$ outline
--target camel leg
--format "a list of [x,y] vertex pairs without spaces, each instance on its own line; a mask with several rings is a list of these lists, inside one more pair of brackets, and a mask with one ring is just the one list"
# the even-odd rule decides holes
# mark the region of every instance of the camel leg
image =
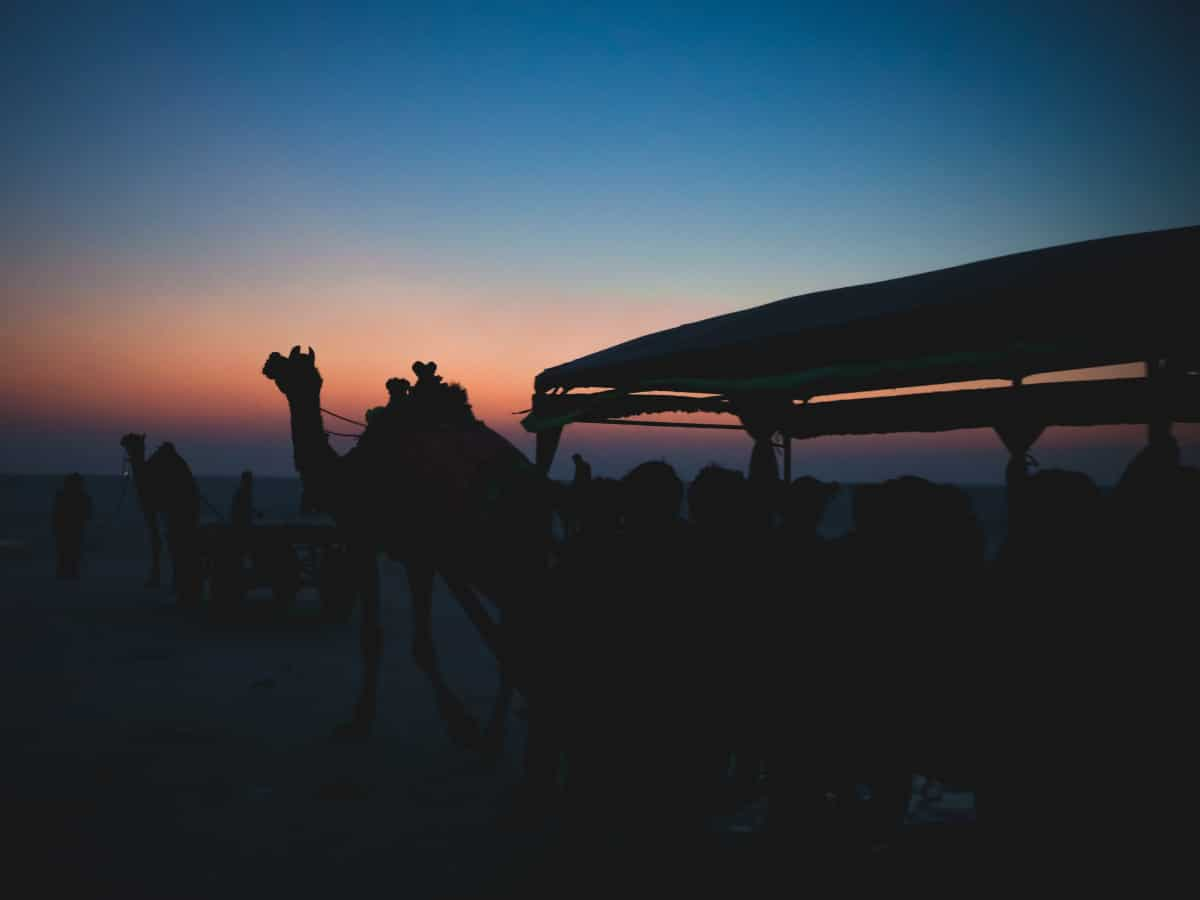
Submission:
[[501,602],[502,613],[498,624],[494,624],[473,592],[468,589],[459,598],[499,661],[500,683],[483,746],[486,760],[494,766],[503,750],[514,690],[520,689],[526,701],[527,734],[522,758],[521,813],[536,817],[544,813],[556,793],[562,746],[559,725],[556,721],[551,687],[545,680],[544,665],[539,662],[540,646],[535,632],[539,625],[531,616],[530,598],[510,596]]
[[446,724],[451,739],[463,749],[478,749],[483,741],[479,727],[462,702],[447,685],[438,666],[432,632],[432,594],[435,571],[432,565],[420,560],[408,560],[406,565],[413,606],[413,637],[412,652],[418,666],[427,676],[434,691],[435,702],[440,716]]
[[463,583],[453,580],[448,580],[451,591],[479,632],[485,643],[497,659],[500,679],[497,693],[485,734],[483,750],[488,761],[494,764],[502,753],[506,737],[506,732],[514,691],[519,680],[515,678],[511,670],[513,664],[517,662],[507,650],[508,645],[504,643],[505,627],[512,628],[512,622],[505,624],[503,613],[499,623],[493,621],[475,591]]
[[450,738],[459,748],[476,751],[481,749],[484,739],[478,724],[459,697],[452,691],[444,680],[436,664],[425,671],[434,690],[435,702],[440,716],[446,724]]
[[161,573],[160,564],[162,544],[156,513],[149,512],[144,514],[145,523],[150,538],[151,560],[151,568],[145,583],[145,587],[159,587],[161,580]]
[[176,524],[172,554],[173,580],[178,601],[182,605],[193,608],[199,605],[202,591],[202,576],[199,552],[197,522],[186,519]]
[[451,591],[471,622],[476,628],[488,648],[498,660],[503,668],[507,660],[502,643],[500,626],[494,621],[473,589],[464,583],[448,576],[446,580]]
[[186,568],[186,562],[184,562],[186,537],[184,533],[186,528],[175,513],[167,514],[166,527],[166,548],[171,564],[171,589],[180,600],[181,569]]
[[338,728],[336,734],[345,737],[363,738],[370,734],[376,715],[378,685],[382,645],[382,633],[380,609],[380,590],[378,564],[373,550],[359,549],[351,552],[352,569],[358,595],[361,599],[360,645],[363,659],[363,677],[359,698],[355,705],[352,721]]
[[405,566],[412,600],[413,618],[412,654],[418,666],[422,671],[429,672],[437,669],[437,664],[432,631],[432,597],[434,574],[433,566],[422,560],[407,560]]
[[514,689],[506,668],[501,666],[497,693],[484,736],[484,751],[486,759],[491,763],[497,762],[503,750],[506,736],[507,722],[511,706]]

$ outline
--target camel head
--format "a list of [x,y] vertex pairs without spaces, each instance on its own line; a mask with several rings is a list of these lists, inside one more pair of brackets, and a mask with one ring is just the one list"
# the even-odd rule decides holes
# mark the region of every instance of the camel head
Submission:
[[294,346],[287,357],[273,351],[262,368],[263,375],[275,382],[281,392],[290,397],[307,393],[314,395],[319,394],[323,381],[315,365],[315,354],[310,346],[307,354],[301,352],[299,346]]
[[121,438],[120,443],[129,459],[145,459],[145,448],[146,434],[128,433]]

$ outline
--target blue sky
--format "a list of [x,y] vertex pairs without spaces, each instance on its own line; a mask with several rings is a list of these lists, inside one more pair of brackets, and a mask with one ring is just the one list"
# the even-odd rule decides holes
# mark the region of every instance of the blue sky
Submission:
[[[523,407],[536,370],[645,331],[802,292],[914,272],[1043,245],[1200,222],[1199,12],[1186,4],[798,4],[439,4],[373,6],[165,4],[109,10],[43,4],[11,18],[0,41],[6,126],[0,133],[0,263],[7,269],[5,347],[59,339],[48,355],[94,340],[110,348],[95,370],[119,370],[140,353],[146,378],[168,382],[179,346],[203,343],[217,366],[245,373],[236,385],[223,375],[207,394],[197,373],[183,405],[202,412],[263,389],[256,371],[226,350],[231,330],[262,336],[261,356],[300,341],[328,348],[353,384],[394,374],[373,367],[385,331],[397,360],[455,355],[463,330],[493,329],[495,350],[477,347],[457,365],[479,380],[488,419]],[[48,401],[32,410],[12,371],[0,399],[5,424],[18,438],[0,460],[6,470],[69,465],[110,423],[53,417]],[[149,411],[141,431],[169,431],[178,445],[212,435],[191,420]],[[265,466],[288,466],[287,447],[265,432],[249,442]],[[237,472],[242,463],[207,449],[200,470]],[[133,409],[143,400],[132,376],[111,388]],[[379,402],[350,391],[347,405]],[[63,330],[55,316],[87,327]]]

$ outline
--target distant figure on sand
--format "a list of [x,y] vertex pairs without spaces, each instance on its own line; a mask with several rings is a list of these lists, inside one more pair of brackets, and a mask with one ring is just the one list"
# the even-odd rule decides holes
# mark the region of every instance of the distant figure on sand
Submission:
[[256,511],[253,504],[253,476],[251,471],[247,470],[242,473],[239,485],[235,492],[231,508],[231,523],[236,528],[247,528],[252,525],[254,518],[261,517],[261,513]]
[[582,454],[576,453],[572,457],[574,472],[572,481],[565,493],[565,498],[560,510],[563,522],[565,536],[569,537],[578,533],[581,527],[582,507],[592,481],[592,468]]
[[574,453],[572,459],[575,467],[573,481],[573,487],[580,487],[584,484],[591,481],[592,477],[592,470],[590,464],[578,453]]
[[57,556],[57,578],[79,579],[85,523],[92,517],[92,500],[85,490],[82,476],[78,473],[72,473],[65,478],[62,488],[57,493],[53,507],[52,530],[56,540]]

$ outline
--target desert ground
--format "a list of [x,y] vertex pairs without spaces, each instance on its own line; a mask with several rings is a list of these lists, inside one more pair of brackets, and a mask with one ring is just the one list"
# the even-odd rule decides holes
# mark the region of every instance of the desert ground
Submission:
[[[29,879],[39,895],[105,897],[324,896],[384,890],[408,897],[504,896],[539,886],[564,896],[583,894],[606,878],[633,889],[642,877],[603,847],[563,849],[554,817],[534,826],[512,815],[525,725],[519,715],[510,716],[505,752],[494,769],[449,741],[427,681],[410,660],[408,594],[401,564],[382,563],[386,631],[379,720],[367,742],[336,741],[331,733],[349,714],[360,677],[356,625],[320,623],[315,590],[305,589],[286,619],[255,616],[267,593],[249,595],[245,617],[222,625],[176,608],[169,587],[143,588],[147,559],[137,516],[123,505],[115,523],[104,520],[114,498],[102,496],[80,581],[57,580],[47,537],[17,532],[31,552],[0,560],[0,645],[6,701],[1,725],[9,878]],[[465,616],[439,584],[434,632],[447,680],[481,722],[489,715],[497,685],[496,667]],[[762,835],[762,804],[713,822],[711,845],[691,849],[677,863],[705,880],[720,873],[743,891],[767,876],[755,857]],[[969,795],[947,792],[934,805],[914,803],[912,824],[965,821],[972,817]],[[654,816],[653,797],[630,816]]]

